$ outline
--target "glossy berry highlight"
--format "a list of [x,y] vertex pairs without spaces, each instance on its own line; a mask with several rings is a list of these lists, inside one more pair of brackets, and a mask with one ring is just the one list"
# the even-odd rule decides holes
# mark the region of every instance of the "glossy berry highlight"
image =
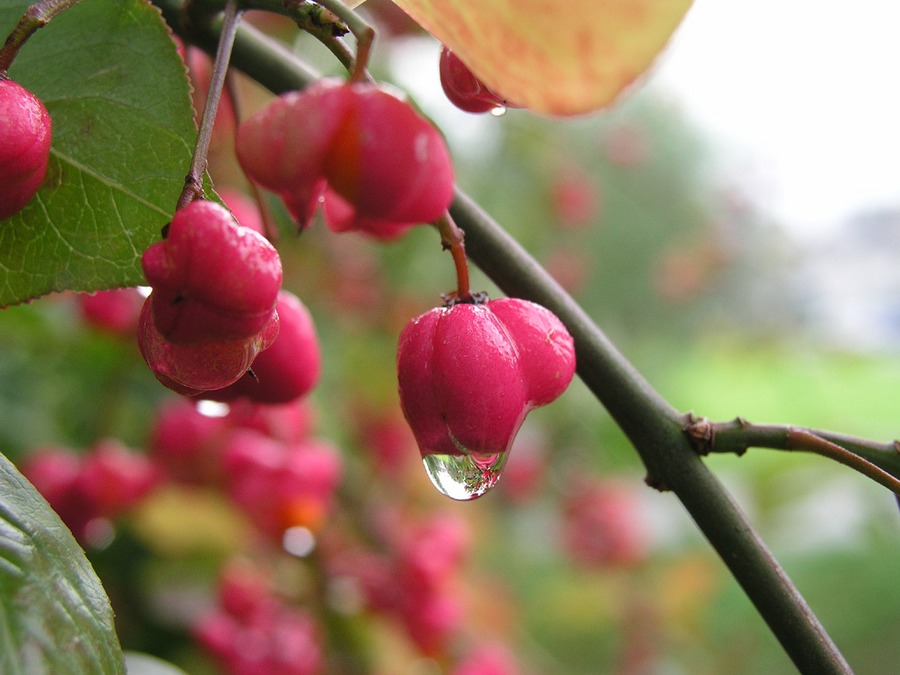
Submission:
[[497,482],[511,445],[528,412],[557,398],[567,387],[575,372],[574,342],[564,326],[549,310],[529,301],[507,298],[481,304],[461,303],[431,310],[410,322],[401,334],[398,352],[398,379],[401,404],[433,482],[443,492],[456,499],[469,499],[480,496]]
[[0,77],[0,220],[8,218],[18,213],[32,200],[43,181],[47,172],[52,132],[51,118],[39,98],[17,83]]

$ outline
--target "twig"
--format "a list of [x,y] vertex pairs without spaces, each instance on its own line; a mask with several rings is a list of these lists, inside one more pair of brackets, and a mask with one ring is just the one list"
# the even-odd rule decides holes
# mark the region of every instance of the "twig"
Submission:
[[185,179],[185,185],[175,208],[179,209],[203,195],[203,179],[208,163],[208,150],[229,64],[233,45],[240,18],[236,0],[228,0],[225,7],[225,13],[204,108],[199,127],[190,169]]
[[16,26],[7,38],[0,52],[0,79],[6,79],[11,65],[21,48],[34,32],[45,26],[55,17],[65,10],[79,3],[82,0],[42,0],[31,5],[26,11]]
[[810,452],[832,459],[857,471],[900,496],[900,442],[882,444],[838,433],[786,425],[758,425],[741,418],[726,422],[712,423],[704,418],[687,415],[684,428],[696,450],[702,454],[714,452],[742,454],[750,447]]

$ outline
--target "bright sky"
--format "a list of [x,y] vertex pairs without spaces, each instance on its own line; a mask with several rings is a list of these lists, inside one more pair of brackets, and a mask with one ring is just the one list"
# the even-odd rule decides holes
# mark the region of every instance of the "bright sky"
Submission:
[[676,93],[688,115],[735,149],[734,167],[748,167],[765,187],[761,196],[774,215],[800,234],[810,234],[828,227],[848,215],[870,206],[900,206],[900,4],[889,0],[697,0],[654,72],[653,79]]

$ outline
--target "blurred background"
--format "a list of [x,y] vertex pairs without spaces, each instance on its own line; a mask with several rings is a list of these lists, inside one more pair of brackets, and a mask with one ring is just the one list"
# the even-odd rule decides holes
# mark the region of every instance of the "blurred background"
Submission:
[[[448,137],[460,184],[555,275],[656,388],[678,408],[721,421],[733,418],[825,428],[884,442],[898,437],[900,365],[900,182],[898,178],[900,95],[892,84],[900,46],[894,38],[900,14],[887,3],[790,3],[699,0],[651,74],[612,110],[566,121],[541,119],[522,111],[476,116],[456,111],[443,96],[437,76],[438,46],[385,3],[369,0],[368,12],[383,34],[375,53],[377,75],[406,90]],[[431,228],[418,228],[394,242],[331,234],[320,222],[297,237],[277,203],[269,202],[280,222],[285,284],[314,315],[323,351],[323,380],[303,406],[311,417],[309,436],[327,440],[341,457],[342,477],[325,517],[304,524],[303,546],[261,535],[252,514],[218,486],[166,480],[83,543],[113,599],[124,647],[160,655],[192,673],[237,672],[235,662],[196,638],[198,623],[222,605],[220,578],[237,560],[258,572],[279,599],[311,619],[324,672],[431,673],[791,673],[795,669],[674,498],[645,487],[640,459],[579,380],[555,403],[528,416],[499,487],[474,503],[453,503],[432,489],[398,410],[394,367],[397,335],[408,320],[434,306],[454,284],[453,267]],[[899,658],[900,615],[892,561],[900,551],[900,514],[891,493],[825,458],[754,449],[745,455],[708,458],[858,673],[876,673]],[[53,446],[84,454],[109,437],[163,464],[158,431],[163,409],[178,397],[159,386],[141,361],[128,326],[114,331],[86,313],[84,298],[65,293],[0,313],[0,449],[22,465],[36,449]],[[232,206],[249,195],[232,158],[229,119],[224,118],[211,155],[213,181]],[[294,42],[298,51],[324,71],[338,72],[320,46],[266,17],[264,27]],[[443,562],[426,603],[402,562],[418,555]],[[265,104],[268,95],[243,82],[244,110]],[[501,295],[483,273],[475,270],[473,287]],[[431,615],[404,610],[405,599]]]

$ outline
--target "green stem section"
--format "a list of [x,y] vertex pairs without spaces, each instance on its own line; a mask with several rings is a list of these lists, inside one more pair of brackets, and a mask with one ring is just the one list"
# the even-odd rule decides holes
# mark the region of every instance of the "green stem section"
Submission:
[[742,455],[749,447],[811,452],[844,464],[899,495],[900,489],[900,442],[880,443],[832,432],[784,425],[757,425],[740,418],[727,422],[712,423],[703,418],[688,417],[684,429],[694,441],[697,451],[703,454],[712,452]]
[[317,0],[318,4],[332,12],[347,24],[348,28],[355,38],[357,43],[356,57],[350,71],[350,82],[357,82],[368,79],[367,69],[371,50],[375,37],[375,31],[355,12],[350,9],[340,0]]
[[79,3],[82,0],[43,0],[30,6],[6,40],[0,52],[0,79],[8,79],[8,71],[19,51],[24,44],[35,32],[49,23],[52,19],[63,11]]
[[[351,83],[370,79],[367,70],[370,55],[376,33],[359,15],[339,0],[239,0],[239,9],[244,10],[258,10],[282,15],[294,21],[299,28],[323,44],[348,71]],[[214,15],[222,11],[223,0],[190,0],[190,15]],[[349,32],[356,38],[357,47],[355,56],[340,38]]]
[[[850,668],[795,587],[721,484],[703,463],[683,429],[684,418],[665,401],[620,353],[584,311],[520,245],[468,197],[458,191],[450,212],[466,236],[468,254],[506,293],[538,302],[557,314],[575,339],[579,375],[610,413],[634,445],[648,471],[648,483],[674,492],[760,613],[799,670],[812,673],[852,673]],[[232,64],[275,93],[301,88],[315,79],[316,75],[291,55],[256,33],[242,31],[237,40]],[[177,23],[178,0],[155,0],[167,17],[172,16]],[[208,42],[211,36],[186,31],[183,37]]]
[[236,0],[230,0],[226,3],[224,18],[219,39],[208,92],[193,153],[191,167],[185,179],[185,185],[177,203],[176,210],[203,196],[203,179],[208,163],[208,151],[216,116],[224,87],[233,45],[241,14],[238,10]]

